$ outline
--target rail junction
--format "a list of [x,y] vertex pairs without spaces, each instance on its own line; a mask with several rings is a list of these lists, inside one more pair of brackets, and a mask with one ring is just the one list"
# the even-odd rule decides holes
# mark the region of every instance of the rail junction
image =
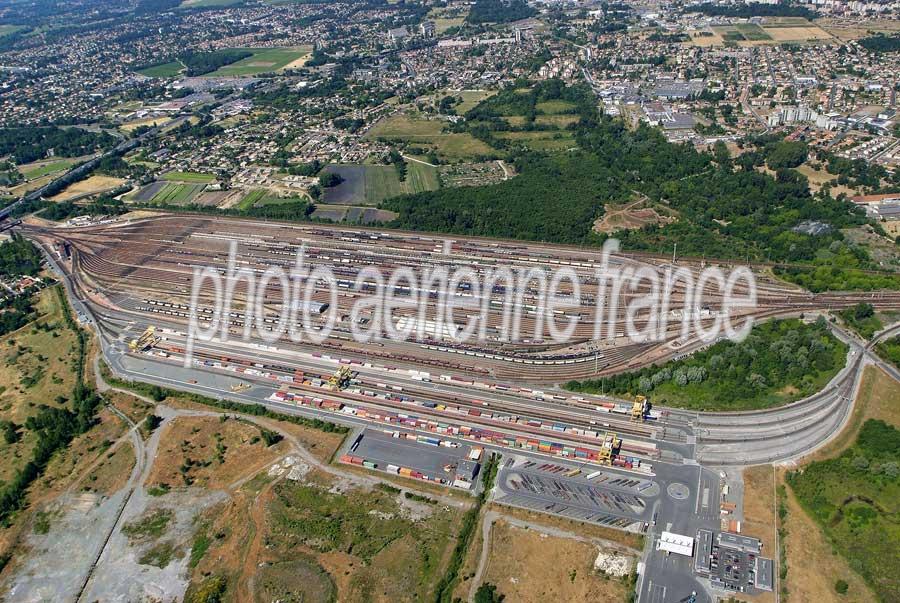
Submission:
[[[871,352],[874,342],[859,342],[837,331],[850,348],[846,366],[823,391],[783,408],[749,413],[701,413],[650,407],[643,401],[573,394],[557,387],[565,381],[637,369],[690,353],[710,343],[683,335],[674,319],[659,342],[632,343],[623,334],[627,300],[647,295],[648,290],[621,290],[624,302],[610,315],[614,337],[593,341],[595,322],[607,320],[594,299],[598,251],[562,246],[338,227],[255,222],[248,220],[162,215],[145,219],[78,228],[45,228],[26,223],[16,227],[39,244],[60,276],[80,318],[96,328],[107,364],[117,377],[270,408],[440,445],[482,449],[503,454],[504,460],[493,496],[497,502],[645,533],[649,544],[661,531],[691,534],[719,527],[720,469],[787,461],[803,456],[834,437],[848,418],[864,365],[878,361]],[[364,267],[407,268],[421,278],[427,269],[468,267],[480,272],[507,264],[523,269],[569,267],[588,285],[579,292],[578,308],[561,311],[560,318],[578,318],[572,340],[558,345],[535,323],[539,292],[527,285],[512,292],[501,286],[482,291],[478,299],[487,309],[486,339],[474,344],[456,343],[433,329],[425,339],[356,341],[349,336],[352,304],[364,293],[350,286]],[[228,338],[193,343],[192,359],[185,363],[193,269],[207,265],[223,273],[231,244],[239,244],[241,265],[257,275],[274,265],[288,268],[301,244],[311,267],[328,266],[338,278],[337,328],[322,342]],[[879,308],[900,308],[900,292],[812,294],[757,273],[757,307],[737,311],[733,319],[787,317],[845,308],[865,300]],[[640,601],[678,601],[696,590],[699,600],[711,600],[684,560],[674,559],[648,546],[639,591]],[[501,338],[501,308],[508,295],[519,303],[524,332],[536,335],[516,342]],[[653,256],[615,255],[610,265],[664,271],[672,264]],[[711,287],[703,291],[705,306],[693,308],[701,325],[714,322],[721,293]],[[228,332],[240,333],[250,318],[239,302],[229,316]],[[317,287],[310,303],[326,308],[335,301]],[[430,289],[422,289],[429,319],[438,311]],[[200,290],[201,312],[209,312],[214,291]],[[703,264],[683,261],[678,265],[698,276]],[[676,287],[670,295],[674,305],[684,301],[685,291]],[[401,311],[398,317],[416,321],[421,316]],[[442,475],[413,476],[450,483]],[[271,307],[269,324],[280,319]],[[321,321],[324,316],[314,311],[310,320]]]

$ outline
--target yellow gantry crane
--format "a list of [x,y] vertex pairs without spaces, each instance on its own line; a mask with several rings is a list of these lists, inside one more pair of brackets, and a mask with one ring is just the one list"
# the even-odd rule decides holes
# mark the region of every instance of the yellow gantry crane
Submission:
[[615,433],[607,433],[605,436],[604,441],[598,455],[598,460],[603,463],[607,464],[611,464],[613,456],[617,453],[621,445],[621,439],[617,437]]
[[633,404],[631,415],[631,419],[634,421],[642,421],[646,415],[648,403],[646,397],[642,395],[637,395]]
[[138,337],[132,340],[129,344],[129,349],[133,352],[139,352],[149,348],[156,344],[159,340],[159,337],[155,335],[155,327],[151,325]]
[[352,377],[351,369],[347,366],[340,366],[330,378],[328,382],[331,389],[336,390],[344,389],[349,383]]

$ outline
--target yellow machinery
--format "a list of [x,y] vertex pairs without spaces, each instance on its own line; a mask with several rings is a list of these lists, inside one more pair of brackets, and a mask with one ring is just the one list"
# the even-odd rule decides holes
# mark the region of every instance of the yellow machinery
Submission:
[[250,385],[243,382],[239,382],[239,383],[231,386],[230,389],[231,391],[236,393],[245,391],[250,389]]
[[348,366],[340,366],[330,378],[328,382],[331,389],[338,390],[345,388],[349,383],[352,376],[352,372]]
[[607,433],[604,439],[604,443],[600,449],[598,457],[599,461],[606,464],[611,464],[612,458],[618,451],[621,445],[621,439],[617,437],[614,433]]
[[634,421],[642,421],[647,412],[647,407],[648,403],[646,397],[642,395],[637,395],[633,404],[631,415],[631,419]]
[[157,343],[159,339],[155,334],[155,327],[151,325],[137,338],[132,340],[129,344],[129,349],[133,352],[139,352],[151,347]]

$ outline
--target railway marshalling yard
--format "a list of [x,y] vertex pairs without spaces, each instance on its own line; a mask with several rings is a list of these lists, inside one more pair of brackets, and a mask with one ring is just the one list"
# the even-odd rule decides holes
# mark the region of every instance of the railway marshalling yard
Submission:
[[[64,275],[76,311],[97,327],[107,363],[116,376],[241,402],[264,404],[280,412],[324,419],[356,428],[339,454],[342,462],[475,491],[479,488],[478,463],[491,453],[502,453],[501,468],[491,497],[494,502],[614,528],[647,533],[651,545],[663,532],[693,536],[701,530],[719,531],[723,478],[734,467],[796,459],[826,442],[842,427],[869,350],[849,340],[848,364],[821,393],[787,407],[756,413],[728,414],[697,413],[652,407],[600,396],[575,395],[558,388],[561,382],[649,366],[699,349],[708,343],[682,334],[680,321],[686,311],[707,327],[717,320],[723,296],[710,284],[703,292],[703,301],[684,309],[684,282],[672,289],[670,319],[659,341],[632,344],[624,336],[628,302],[649,295],[649,288],[621,289],[617,307],[606,290],[600,315],[597,309],[599,251],[540,244],[307,225],[293,225],[189,216],[162,215],[145,219],[79,228],[27,228]],[[559,291],[573,303],[555,313],[555,319],[578,319],[570,341],[554,344],[546,321],[536,329],[541,301],[533,283],[504,283],[479,292],[460,286],[453,295],[475,299],[484,312],[458,310],[454,317],[460,329],[468,318],[484,320],[485,338],[475,344],[454,344],[442,330],[428,325],[421,340],[395,341],[379,336],[364,344],[351,338],[352,319],[371,327],[378,316],[353,314],[354,303],[371,292],[352,288],[360,270],[408,268],[420,284],[428,270],[469,268],[480,274],[506,265],[521,270],[571,268],[584,286],[577,293],[565,281]],[[276,278],[267,289],[265,319],[253,337],[243,341],[247,280],[241,281],[227,319],[230,337],[194,342],[191,360],[185,362],[194,267],[212,267],[223,274],[232,245],[237,244],[238,265],[258,277],[273,266],[289,271],[302,244],[307,267],[329,267],[337,280],[337,296],[332,298],[323,283],[316,283],[305,303],[320,309],[307,317],[315,330],[334,311],[336,326],[321,343],[259,337],[278,330],[281,292]],[[792,316],[849,307],[863,300],[888,309],[900,306],[898,294],[809,294],[758,273],[756,306],[733,310],[732,321]],[[639,591],[642,601],[671,601],[705,591],[689,560],[647,545]],[[417,293],[426,310],[399,308],[393,316],[399,325],[434,324],[440,308],[430,288],[410,286],[395,288],[402,296]],[[672,265],[653,256],[614,255],[609,269],[647,269],[661,273]],[[503,334],[504,307],[516,308],[524,336],[510,342]],[[208,282],[198,289],[198,316],[211,322],[214,287]],[[697,279],[703,267],[699,263],[677,262]],[[638,327],[647,326],[651,316],[639,313],[631,318]],[[604,323],[603,340],[594,340],[596,321]],[[766,590],[765,579],[741,587]]]

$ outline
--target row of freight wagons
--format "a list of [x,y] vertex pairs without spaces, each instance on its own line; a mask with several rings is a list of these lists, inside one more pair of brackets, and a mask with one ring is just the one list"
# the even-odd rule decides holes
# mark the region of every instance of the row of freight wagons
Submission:
[[[599,452],[591,449],[569,446],[562,443],[510,435],[477,428],[440,423],[401,413],[395,414],[346,406],[339,402],[306,396],[296,395],[289,392],[277,391],[268,398],[274,401],[295,403],[304,406],[309,406],[377,421],[383,423],[401,425],[405,427],[430,431],[511,448],[517,448],[586,461],[599,462]],[[649,473],[650,467],[634,457],[616,456],[612,462],[619,467],[639,470]]]

